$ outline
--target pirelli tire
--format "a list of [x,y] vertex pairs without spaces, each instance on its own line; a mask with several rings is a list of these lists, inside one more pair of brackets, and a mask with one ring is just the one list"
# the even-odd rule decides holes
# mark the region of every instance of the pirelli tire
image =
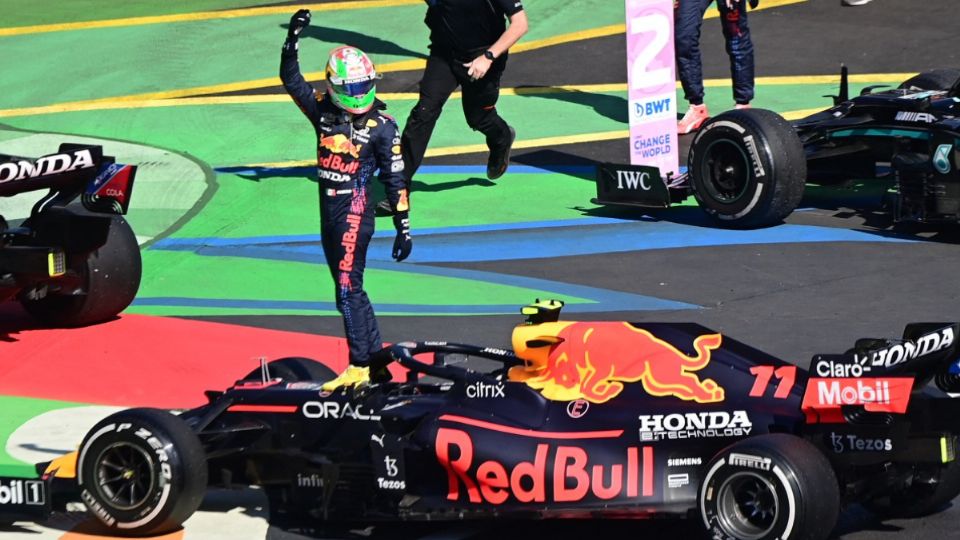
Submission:
[[689,153],[688,166],[693,193],[701,208],[720,226],[742,229],[765,227],[779,223],[797,207],[803,195],[807,172],[805,151],[793,127],[779,115],[771,111],[760,109],[730,110],[708,120],[696,134]]
[[[915,518],[925,516],[939,511],[960,494],[960,462],[953,461],[937,470],[933,477],[924,474],[925,481],[917,481],[906,487],[867,501],[863,501],[863,506],[881,518]],[[922,476],[915,473],[915,478]]]
[[699,507],[702,519],[710,537],[716,540],[826,540],[835,525],[839,514],[840,498],[838,482],[828,460],[809,442],[788,434],[768,434],[742,440],[721,451],[710,463],[699,491]]
[[71,270],[78,275],[81,283],[79,291],[60,292],[53,287],[44,298],[36,299],[21,298],[21,303],[26,311],[46,325],[58,327],[80,327],[112,319],[126,308],[133,300],[139,288],[142,272],[142,263],[137,239],[128,222],[119,215],[112,219],[105,244],[79,261],[68,261]]
[[[324,382],[332,380],[337,377],[337,373],[323,363],[312,359],[301,357],[285,357],[268,362],[269,375],[271,379],[279,378],[286,382],[294,382],[313,381]],[[244,377],[243,381],[258,381],[262,379],[261,369],[257,368]]]
[[960,69],[938,69],[920,73],[910,78],[900,84],[898,88],[913,91],[945,91],[954,88],[960,81]]
[[113,535],[132,536],[162,535],[177,530],[199,507],[207,486],[206,455],[195,433],[179,418],[167,412],[155,409],[139,408],[115,413],[95,425],[88,433],[80,447],[77,468],[80,497],[87,508]]

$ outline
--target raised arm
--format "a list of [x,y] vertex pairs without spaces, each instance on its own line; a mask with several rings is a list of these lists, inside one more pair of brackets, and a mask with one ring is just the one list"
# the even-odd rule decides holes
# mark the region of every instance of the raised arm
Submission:
[[298,59],[298,44],[299,34],[310,24],[311,14],[309,10],[300,9],[292,16],[289,24],[287,38],[282,49],[279,75],[285,89],[305,115],[312,120],[318,115],[318,101],[315,90],[304,78],[300,70]]

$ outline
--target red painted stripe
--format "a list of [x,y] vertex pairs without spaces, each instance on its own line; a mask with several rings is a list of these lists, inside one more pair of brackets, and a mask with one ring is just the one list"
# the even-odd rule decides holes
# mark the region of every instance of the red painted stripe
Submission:
[[[337,373],[348,364],[348,348],[342,338],[266,329],[212,322],[138,315],[124,315],[113,321],[81,328],[40,330],[16,302],[0,302],[0,394],[36,398],[120,406],[140,406],[174,409],[205,405],[204,391],[229,389],[238,379],[258,369],[260,356],[269,360],[289,356],[317,358]],[[402,380],[404,370],[394,363],[390,371]]]
[[648,497],[653,496],[653,484],[654,476],[653,467],[654,461],[653,448],[649,446],[644,446],[642,450],[643,452],[643,483],[642,492],[643,496]]
[[296,413],[299,408],[295,405],[233,405],[228,407],[227,412],[242,412],[265,413]]
[[534,438],[563,439],[585,439],[616,438],[622,436],[623,430],[594,431],[586,432],[554,432],[525,429],[511,427],[466,417],[454,415],[441,415],[440,420],[455,422],[500,432]]

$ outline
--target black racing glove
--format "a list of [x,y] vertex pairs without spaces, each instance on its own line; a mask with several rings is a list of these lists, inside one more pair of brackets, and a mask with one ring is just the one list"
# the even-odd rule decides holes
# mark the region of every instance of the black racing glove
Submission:
[[749,5],[751,9],[756,9],[759,4],[759,0],[749,0]]
[[291,17],[288,29],[288,34],[287,39],[292,42],[297,40],[301,32],[310,24],[311,16],[310,10],[304,9],[300,9]]
[[409,215],[409,211],[397,212],[393,217],[393,221],[397,234],[394,243],[392,253],[392,257],[398,262],[405,260],[411,253],[413,244],[410,232]]

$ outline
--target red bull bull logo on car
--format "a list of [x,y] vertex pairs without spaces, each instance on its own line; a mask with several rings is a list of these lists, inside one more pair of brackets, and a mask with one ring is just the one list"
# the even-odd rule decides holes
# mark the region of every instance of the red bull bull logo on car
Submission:
[[527,365],[510,368],[509,380],[524,382],[551,400],[568,401],[583,399],[595,403],[607,402],[621,393],[625,383],[640,381],[648,394],[656,396],[671,396],[700,403],[713,403],[724,401],[724,389],[711,379],[700,379],[694,372],[709,365],[712,351],[721,346],[721,334],[709,334],[696,337],[692,345],[697,355],[690,356],[648,332],[623,322],[550,322],[517,327],[514,332],[513,346],[518,356],[527,361]]

